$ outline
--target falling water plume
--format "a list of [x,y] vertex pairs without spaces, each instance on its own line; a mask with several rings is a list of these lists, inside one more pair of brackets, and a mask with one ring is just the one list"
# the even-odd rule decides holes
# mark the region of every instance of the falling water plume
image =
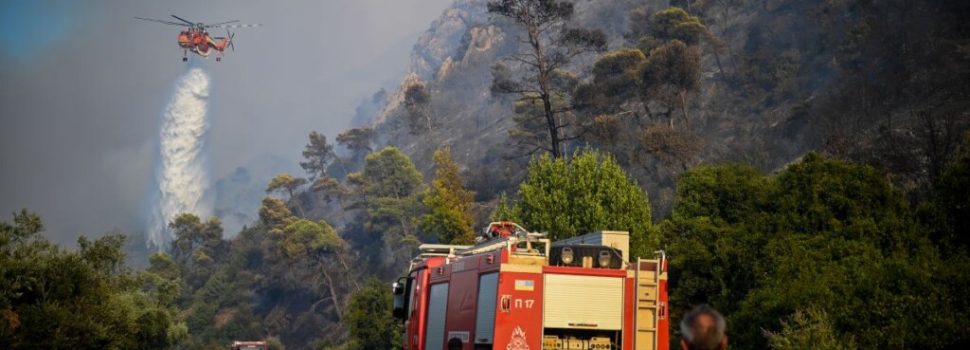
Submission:
[[207,117],[207,106],[209,94],[209,76],[200,68],[190,68],[176,83],[174,95],[164,111],[160,135],[160,152],[156,175],[157,189],[148,229],[148,245],[163,250],[174,237],[166,225],[178,215],[184,213],[192,213],[203,217],[210,214],[211,209],[204,199],[209,184],[205,165],[204,148],[209,123]]

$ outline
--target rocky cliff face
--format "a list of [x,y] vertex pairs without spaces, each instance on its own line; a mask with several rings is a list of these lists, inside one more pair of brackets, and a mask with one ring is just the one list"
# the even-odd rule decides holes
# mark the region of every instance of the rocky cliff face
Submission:
[[412,51],[410,71],[423,80],[427,81],[433,79],[439,68],[446,60],[456,55],[459,47],[463,45],[462,40],[471,29],[482,25],[488,22],[488,16],[486,10],[487,0],[458,0],[442,13],[441,17],[432,23],[430,29],[419,38]]
[[488,51],[490,41],[483,38],[481,27],[487,23],[486,0],[458,0],[443,12],[441,16],[431,24],[430,28],[419,37],[412,50],[409,70],[396,90],[387,97],[382,108],[371,117],[367,124],[378,126],[388,122],[400,109],[404,100],[404,92],[411,86],[442,79],[455,67],[456,59],[461,60],[467,50]]

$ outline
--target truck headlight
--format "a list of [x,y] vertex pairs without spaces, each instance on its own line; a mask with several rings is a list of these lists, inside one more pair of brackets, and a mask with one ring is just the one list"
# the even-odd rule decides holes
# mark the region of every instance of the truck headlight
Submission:
[[568,247],[564,247],[561,252],[561,259],[563,263],[567,265],[572,263],[574,259],[574,255],[572,249]]
[[599,267],[609,267],[611,260],[611,255],[609,251],[605,250],[601,251],[600,250],[598,257],[598,261]]

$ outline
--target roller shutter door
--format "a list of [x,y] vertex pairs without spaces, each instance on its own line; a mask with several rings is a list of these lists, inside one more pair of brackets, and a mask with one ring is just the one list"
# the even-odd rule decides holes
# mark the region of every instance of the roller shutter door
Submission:
[[608,330],[621,330],[623,317],[623,278],[614,277],[588,276],[545,274],[544,287],[543,323],[545,328],[601,329]]

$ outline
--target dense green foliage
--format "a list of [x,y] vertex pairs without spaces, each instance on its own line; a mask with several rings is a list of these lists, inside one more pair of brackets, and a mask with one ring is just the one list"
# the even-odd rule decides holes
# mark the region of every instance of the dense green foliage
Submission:
[[931,238],[941,246],[947,255],[966,253],[970,245],[970,235],[967,230],[970,226],[970,171],[970,133],[968,133],[963,144],[963,149],[956,153],[955,159],[934,185],[930,192],[930,200],[923,203],[920,212],[920,218],[923,224],[931,230]]
[[658,237],[652,225],[649,202],[646,194],[635,182],[631,181],[613,158],[594,151],[576,151],[570,159],[556,158],[544,155],[534,159],[530,165],[527,179],[519,186],[518,199],[504,219],[512,219],[532,231],[548,232],[551,239],[556,240],[601,230],[621,230],[630,232],[632,256],[651,256],[658,245]]
[[247,228],[231,241],[223,240],[217,220],[202,221],[193,214],[182,214],[171,224],[177,240],[168,254],[159,253],[152,256],[148,270],[168,282],[181,287],[182,292],[177,302],[188,329],[189,339],[182,344],[186,348],[195,349],[223,348],[234,340],[266,340],[278,348],[284,344],[298,348],[313,346],[319,347],[341,341],[345,336],[338,326],[344,316],[344,309],[352,291],[357,289],[355,269],[349,263],[347,245],[331,226],[323,221],[313,221],[294,216],[283,201],[267,196],[260,210],[261,221],[254,227]]
[[786,321],[782,321],[782,332],[766,332],[770,348],[777,350],[794,350],[807,349],[830,350],[849,350],[858,349],[852,337],[841,337],[838,333],[824,310],[812,308],[805,311],[797,311]]
[[365,256],[368,262],[376,263],[385,268],[392,266],[396,263],[410,259],[418,244],[417,229],[420,219],[421,209],[419,197],[424,185],[422,176],[409,157],[394,147],[387,147],[367,156],[363,170],[348,175],[348,181],[353,187],[350,208],[360,210],[351,226],[350,240],[358,249],[372,251],[378,246],[383,248],[380,254],[369,254]]
[[439,242],[451,244],[473,244],[475,237],[473,227],[474,218],[471,212],[471,206],[473,202],[474,193],[465,189],[460,176],[458,166],[451,157],[449,149],[444,149],[435,152],[434,156],[435,168],[435,177],[424,199],[424,204],[429,208],[429,213],[423,216],[420,227],[424,232],[436,236]]
[[640,97],[640,89],[630,89],[640,85],[640,69],[646,61],[646,56],[642,51],[634,48],[622,48],[602,55],[592,66],[592,81],[587,84],[580,85],[574,93],[574,105],[582,111],[599,114],[604,113],[615,113],[622,112],[624,102]]
[[357,186],[358,195],[365,198],[399,198],[406,197],[416,192],[421,185],[422,177],[410,159],[403,153],[395,147],[387,147],[367,156],[363,171],[350,175],[348,181]]
[[400,344],[402,328],[398,320],[393,317],[391,307],[392,297],[389,287],[377,280],[371,279],[366,283],[364,287],[351,298],[348,307],[349,311],[345,324],[348,329],[353,340],[348,346],[352,349],[386,349],[399,348]]
[[[727,314],[732,341],[738,348],[764,348],[770,344],[778,348],[791,348],[807,341],[804,337],[820,336],[854,340],[862,348],[940,348],[970,340],[966,325],[970,318],[965,298],[954,298],[969,280],[958,273],[969,267],[966,255],[949,259],[941,258],[900,191],[893,189],[884,176],[870,167],[848,164],[811,154],[772,177],[766,177],[743,165],[700,167],[685,174],[678,183],[678,204],[671,219],[662,223],[663,239],[671,257],[671,305],[676,310],[707,302]],[[766,339],[761,330],[780,331]],[[782,319],[793,318],[782,327]],[[834,333],[821,336],[813,332]]]
[[39,217],[26,211],[14,214],[14,223],[0,222],[0,322],[0,344],[9,349],[60,349],[65,348],[96,349],[169,349],[187,336],[186,324],[179,322],[173,302],[179,291],[178,286],[151,272],[133,273],[124,266],[125,256],[122,249],[126,237],[119,235],[108,235],[92,242],[81,236],[78,251],[66,251],[46,241],[40,235],[44,228]]
[[170,251],[175,263],[181,268],[180,275],[188,286],[187,290],[193,290],[201,287],[215,270],[218,265],[225,259],[228,252],[228,243],[222,239],[223,230],[220,222],[217,218],[213,218],[203,223],[198,216],[188,213],[178,215],[169,226],[176,238],[173,242]]
[[631,30],[635,36],[639,36],[639,41],[643,43],[648,41],[655,42],[657,41],[664,42],[676,40],[692,45],[698,44],[703,37],[707,34],[707,30],[699,18],[689,14],[683,9],[679,7],[672,7],[658,11],[650,19],[638,19],[634,17],[634,23],[631,24]]

